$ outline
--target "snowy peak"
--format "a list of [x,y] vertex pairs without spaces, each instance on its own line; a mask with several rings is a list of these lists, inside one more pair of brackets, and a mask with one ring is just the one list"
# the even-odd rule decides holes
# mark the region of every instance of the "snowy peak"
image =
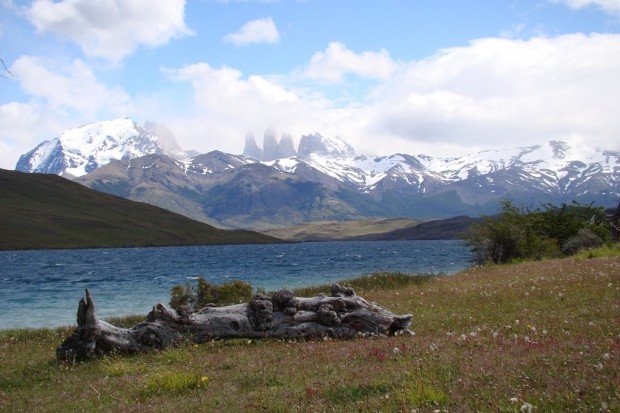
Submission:
[[325,137],[318,133],[301,136],[298,152],[298,156],[305,159],[310,158],[312,154],[324,157],[341,158],[351,157],[355,155],[355,151],[351,146],[341,139],[336,137]]
[[92,123],[64,131],[57,138],[44,142],[28,153],[21,156],[15,169],[24,172],[47,173],[76,177],[81,176],[114,160],[124,160],[136,158],[149,154],[166,154],[174,158],[183,157],[185,153],[177,144],[171,132],[161,124],[151,123],[145,125],[147,129],[139,127],[132,119],[119,119]]

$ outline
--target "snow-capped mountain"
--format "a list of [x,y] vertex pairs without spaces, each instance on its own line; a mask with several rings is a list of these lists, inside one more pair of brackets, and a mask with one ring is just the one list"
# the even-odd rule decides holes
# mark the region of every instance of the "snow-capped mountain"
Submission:
[[86,174],[101,166],[108,164],[112,160],[131,159],[150,154],[165,154],[175,158],[181,158],[188,155],[177,144],[172,133],[160,124],[149,122],[142,128],[129,118],[119,119],[92,123],[64,131],[58,137],[42,143],[29,152],[21,156],[15,170],[26,172],[51,173],[71,177],[78,177]]
[[[478,216],[497,212],[500,201],[509,198],[521,205],[535,206],[547,203],[594,202],[598,205],[615,206],[620,198],[620,152],[553,141],[534,146],[503,149],[490,149],[455,158],[443,158],[420,155],[396,154],[385,156],[356,155],[354,149],[341,139],[315,134],[303,136],[296,152],[289,136],[284,135],[278,143],[273,129],[266,132],[267,152],[257,146],[251,134],[246,139],[246,155],[234,155],[218,151],[183,159],[178,154],[187,154],[175,145],[163,144],[160,135],[168,135],[160,128],[140,128],[128,119],[88,125],[65,132],[57,139],[45,142],[21,158],[17,169],[38,172],[49,172],[82,176],[76,181],[95,189],[167,208],[200,220],[229,226],[261,228],[318,220],[381,217],[443,218],[458,215]],[[175,153],[177,160],[165,154]]]
[[[578,196],[591,192],[604,191],[617,194],[620,181],[620,153],[599,148],[571,147],[565,142],[551,141],[541,145],[500,150],[486,150],[458,158],[435,158],[424,155],[413,156],[401,154],[379,157],[358,156],[326,155],[322,152],[305,152],[304,157],[298,156],[264,163],[283,172],[296,174],[302,164],[318,171],[344,184],[354,187],[364,193],[371,193],[381,185],[400,183],[404,187],[409,187],[411,191],[424,194],[445,188],[452,189],[451,184],[476,181],[478,189],[483,186],[493,193],[499,189],[494,175],[506,176],[502,186],[516,187],[520,185],[552,194],[571,194]],[[596,189],[589,187],[597,181]]]

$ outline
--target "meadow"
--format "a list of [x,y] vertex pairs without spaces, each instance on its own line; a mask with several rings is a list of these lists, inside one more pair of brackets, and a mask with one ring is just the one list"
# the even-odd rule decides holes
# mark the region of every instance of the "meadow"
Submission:
[[[137,412],[202,411],[497,411],[501,412],[620,411],[620,257],[615,250],[597,254],[589,253],[570,258],[470,268],[453,276],[405,276],[397,274],[375,274],[353,282],[357,293],[399,314],[414,313],[413,335],[338,341],[218,340],[200,345],[185,344],[170,350],[132,356],[109,356],[76,365],[56,362],[54,350],[73,329],[69,327],[52,330],[9,330],[0,332],[0,411],[133,411]],[[297,292],[308,296],[326,288],[319,287]],[[138,317],[115,321],[131,325]]]

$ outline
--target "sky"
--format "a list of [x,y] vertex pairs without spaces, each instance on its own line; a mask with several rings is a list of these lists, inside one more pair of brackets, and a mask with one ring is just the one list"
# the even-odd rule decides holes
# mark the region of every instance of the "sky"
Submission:
[[20,155],[69,128],[96,121],[128,117],[140,124],[152,120],[166,124],[183,148],[206,152],[216,149],[241,154],[246,133],[254,132],[260,146],[265,129],[271,127],[298,140],[302,135],[316,132],[345,139],[360,153],[382,155],[400,152],[450,157],[463,155],[480,149],[534,145],[554,139],[620,151],[620,0],[485,0],[469,2],[458,0],[83,0],[0,0],[0,75],[0,168],[13,169]]

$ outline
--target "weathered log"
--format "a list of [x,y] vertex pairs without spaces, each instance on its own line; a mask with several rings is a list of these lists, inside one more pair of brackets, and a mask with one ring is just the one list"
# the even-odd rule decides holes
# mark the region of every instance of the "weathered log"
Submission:
[[107,353],[132,353],[164,348],[175,345],[185,340],[200,343],[214,339],[235,338],[319,338],[323,337],[338,338],[352,338],[359,335],[384,335],[408,331],[413,315],[396,315],[383,308],[356,295],[352,288],[344,288],[336,284],[332,286],[332,296],[322,295],[310,298],[295,297],[290,290],[280,290],[271,296],[257,295],[250,303],[218,307],[206,307],[197,311],[184,307],[174,310],[161,303],[157,304],[147,316],[146,321],[129,328],[120,328],[98,319],[95,313],[95,306],[91,292],[87,289],[85,298],[80,299],[77,315],[77,328],[56,350],[59,360],[75,360],[86,359]]

